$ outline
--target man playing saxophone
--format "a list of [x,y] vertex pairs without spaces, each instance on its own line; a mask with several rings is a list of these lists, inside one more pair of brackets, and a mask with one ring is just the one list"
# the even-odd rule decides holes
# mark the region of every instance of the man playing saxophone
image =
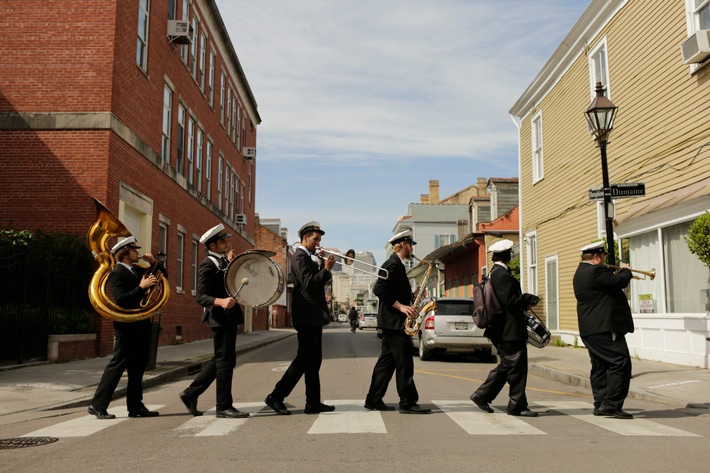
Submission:
[[418,311],[412,304],[413,297],[404,262],[412,256],[414,242],[411,230],[406,230],[395,235],[388,241],[393,247],[393,252],[389,259],[382,266],[389,274],[388,279],[378,279],[373,291],[379,299],[379,305],[377,318],[378,326],[383,333],[381,354],[374,367],[370,387],[365,402],[365,408],[370,410],[391,411],[395,408],[384,403],[383,399],[392,376],[396,373],[396,385],[399,396],[399,412],[410,414],[428,414],[432,410],[418,405],[418,393],[413,379],[414,367],[410,336],[404,332],[404,325],[407,318],[416,318]]

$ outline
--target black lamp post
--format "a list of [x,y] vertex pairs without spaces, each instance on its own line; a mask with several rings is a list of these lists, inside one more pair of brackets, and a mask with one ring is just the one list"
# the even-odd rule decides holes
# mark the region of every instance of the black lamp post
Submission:
[[616,265],[615,256],[611,194],[608,171],[606,149],[608,141],[608,136],[613,127],[613,122],[616,114],[617,108],[604,94],[605,90],[601,83],[597,81],[596,86],[596,95],[585,114],[588,124],[600,149],[601,154],[603,181],[604,203],[608,260],[610,265]]
[[167,258],[167,254],[162,251],[159,251],[156,256],[156,258],[158,262],[161,266],[165,267],[165,263]]

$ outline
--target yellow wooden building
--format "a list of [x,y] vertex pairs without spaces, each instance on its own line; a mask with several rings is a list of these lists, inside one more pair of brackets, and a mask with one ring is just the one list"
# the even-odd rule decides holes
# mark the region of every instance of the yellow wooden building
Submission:
[[708,293],[710,272],[688,249],[685,238],[692,220],[710,208],[710,31],[710,0],[594,0],[569,32],[555,52],[510,110],[519,132],[521,271],[524,292],[538,293],[543,300],[536,312],[544,318],[550,330],[569,343],[580,343],[572,278],[580,259],[580,247],[606,236],[603,201],[590,198],[590,189],[602,187],[602,163],[600,150],[589,129],[584,114],[595,95],[595,84],[601,81],[607,96],[618,108],[606,150],[610,183],[617,186],[643,184],[646,195],[613,199],[614,239],[623,259],[639,270],[658,272],[654,280],[633,280],[628,292],[637,331],[627,337],[633,356],[708,368],[710,360],[710,326]]

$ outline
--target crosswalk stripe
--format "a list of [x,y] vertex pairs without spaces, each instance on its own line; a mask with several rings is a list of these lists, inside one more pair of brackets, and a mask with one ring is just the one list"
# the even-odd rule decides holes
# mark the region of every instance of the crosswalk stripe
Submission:
[[[225,419],[216,417],[216,408],[214,407],[204,412],[203,416],[194,417],[173,430],[174,434],[181,437],[188,436],[201,437],[222,436],[234,433],[247,423],[249,418],[235,419]],[[257,413],[264,408],[264,403],[254,403],[238,403],[233,405],[239,410],[253,414]]]
[[577,401],[553,401],[549,402],[535,402],[540,405],[602,428],[624,436],[661,436],[684,437],[698,437],[699,435],[639,418],[629,419],[617,419],[593,415],[594,404]]
[[[45,436],[62,438],[69,437],[83,437],[91,435],[105,429],[119,424],[129,419],[127,409],[124,405],[120,407],[111,408],[110,413],[116,415],[116,419],[97,419],[92,415],[88,415],[75,419],[63,422],[23,435],[22,437],[40,437]],[[150,410],[156,410],[165,406],[163,405],[149,405],[145,406]]]
[[455,422],[469,434],[474,435],[546,435],[546,433],[518,418],[507,414],[501,411],[497,411],[493,413],[487,413],[477,410],[476,406],[470,401],[433,400],[433,403],[444,412]]
[[341,400],[335,401],[329,400],[324,403],[336,405],[336,411],[320,413],[307,434],[359,433],[387,433],[386,428],[380,411],[369,411],[364,409],[364,400]]

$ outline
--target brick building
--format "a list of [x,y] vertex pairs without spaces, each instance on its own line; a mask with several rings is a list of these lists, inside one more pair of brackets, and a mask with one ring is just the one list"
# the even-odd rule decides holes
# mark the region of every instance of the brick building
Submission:
[[[160,344],[191,341],[212,336],[209,329],[199,324],[201,310],[195,300],[197,266],[206,253],[198,238],[209,227],[223,221],[233,235],[232,246],[239,252],[255,247],[256,126],[261,122],[254,97],[214,0],[123,1],[115,0],[69,0],[63,1],[7,0],[0,3],[0,189],[0,224],[15,228],[85,234],[96,217],[92,197],[101,201],[130,229],[145,251],[166,252],[171,298],[162,308]],[[110,320],[97,316],[97,355],[111,352],[114,337]],[[267,310],[251,313],[251,328],[266,328]]]

